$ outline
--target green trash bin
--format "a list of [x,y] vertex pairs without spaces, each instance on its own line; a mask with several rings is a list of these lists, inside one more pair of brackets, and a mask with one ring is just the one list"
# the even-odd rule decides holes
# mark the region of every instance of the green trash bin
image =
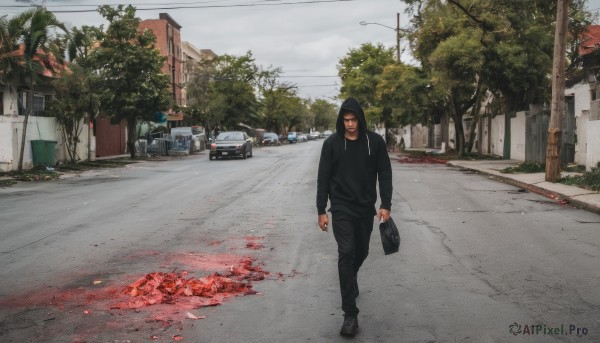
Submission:
[[58,141],[42,140],[32,140],[31,143],[32,149],[33,165],[36,166],[40,165],[51,166],[55,166],[55,148]]

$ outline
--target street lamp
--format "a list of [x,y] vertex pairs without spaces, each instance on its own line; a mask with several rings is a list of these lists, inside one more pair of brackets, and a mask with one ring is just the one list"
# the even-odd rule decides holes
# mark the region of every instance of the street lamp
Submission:
[[401,56],[400,45],[401,32],[400,27],[400,13],[397,13],[397,24],[396,28],[382,24],[378,23],[361,21],[359,24],[363,26],[369,25],[369,24],[373,25],[377,25],[391,29],[395,31],[396,33],[396,43],[397,57],[397,61],[400,62],[401,61],[400,54]]

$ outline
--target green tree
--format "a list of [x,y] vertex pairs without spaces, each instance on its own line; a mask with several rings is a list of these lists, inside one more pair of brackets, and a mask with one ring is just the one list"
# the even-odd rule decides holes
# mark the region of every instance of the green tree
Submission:
[[76,164],[78,159],[77,147],[80,142],[80,138],[84,125],[84,121],[87,117],[87,113],[90,109],[90,90],[88,86],[87,73],[84,69],[75,64],[71,64],[69,69],[63,71],[58,79],[53,82],[56,90],[56,97],[49,106],[49,114],[55,117],[61,129],[62,136],[67,148],[67,152],[71,163]]
[[187,68],[190,68],[189,72],[191,76],[189,80],[186,84],[189,110],[188,111],[195,121],[201,123],[205,128],[207,137],[216,125],[218,125],[217,119],[209,110],[209,103],[211,98],[210,94],[212,79],[215,74],[214,67],[214,63],[210,60],[204,60],[195,65],[186,65]]
[[20,57],[18,72],[26,81],[29,90],[27,94],[27,107],[24,119],[18,165],[18,171],[22,172],[24,149],[25,145],[28,120],[33,110],[34,86],[39,82],[39,76],[37,75],[45,69],[54,70],[55,62],[62,63],[63,51],[59,43],[58,31],[67,32],[66,27],[60,22],[56,18],[53,13],[39,7],[38,8],[24,12],[15,18],[15,21],[11,24],[21,28],[19,40],[22,47],[22,54]]
[[376,96],[376,89],[386,66],[395,63],[394,58],[394,50],[391,48],[386,48],[381,44],[364,43],[360,48],[350,49],[347,55],[340,60],[337,67],[339,75],[342,81],[341,94],[341,98],[355,97],[361,104],[365,112],[369,125],[373,126],[384,121],[382,115],[385,112],[389,112],[389,109],[383,109]]
[[[408,36],[414,53],[425,71],[431,74],[433,87],[447,90],[445,109],[454,119],[459,153],[464,153],[464,136],[461,117],[470,109],[474,119],[471,128],[475,127],[478,117],[478,105],[482,94],[489,90],[494,94],[503,98],[507,115],[516,111],[528,109],[530,104],[547,104],[550,92],[550,80],[548,76],[551,72],[554,24],[557,3],[543,0],[519,1],[463,0],[402,0],[410,6],[410,11],[413,15],[411,32]],[[590,15],[583,11],[585,0],[574,0],[571,7],[570,22],[571,37],[577,37],[590,20]],[[578,40],[572,40],[571,50],[574,57]],[[467,148],[472,147],[472,140]]]
[[275,69],[261,70],[258,82],[258,87],[260,99],[260,111],[262,119],[262,125],[266,130],[281,133],[287,130],[291,122],[298,120],[296,111],[299,111],[295,106],[298,104],[297,87],[289,83],[279,81],[281,68],[273,68]]
[[111,116],[111,120],[114,124],[126,119],[128,132],[127,146],[133,159],[135,155],[135,142],[138,138],[136,132],[137,121],[153,120],[155,113],[169,107],[171,98],[168,86],[168,76],[160,72],[165,60],[154,46],[156,38],[150,30],[138,32],[140,19],[135,16],[135,7],[119,5],[115,8],[105,5],[98,9],[101,15],[108,20],[109,25],[106,31],[101,34],[101,42],[99,47],[92,52],[91,58],[99,73],[98,87],[102,108]]
[[383,105],[378,99],[376,95],[376,90],[379,83],[385,67],[398,62],[394,61],[394,50],[391,48],[386,48],[381,44],[374,45],[371,43],[366,43],[357,49],[351,49],[349,53],[339,61],[338,68],[338,74],[342,80],[341,95],[344,98],[352,96],[360,102],[365,112],[366,119],[369,126],[375,126],[380,123],[384,123],[386,141],[389,137],[388,129],[398,125],[393,122],[392,109]]
[[259,69],[255,63],[251,52],[247,52],[246,55],[238,57],[229,55],[225,55],[219,56],[210,61],[213,73],[208,92],[209,98],[207,110],[216,122],[221,124],[222,128],[230,130],[234,129],[240,126],[250,126],[255,125],[260,122],[260,117],[258,111],[258,103],[255,91],[259,73]]
[[15,91],[12,85],[13,79],[16,75],[20,66],[19,62],[20,62],[19,44],[22,34],[22,27],[16,17],[8,20],[6,16],[0,16],[0,84],[9,86],[11,91]]
[[336,121],[337,117],[337,106],[325,99],[316,99],[310,103],[310,110],[314,117],[314,126],[317,130],[322,132],[328,129],[335,130]]
[[82,95],[86,96],[85,101],[87,101],[87,108],[83,109],[85,113],[84,119],[87,119],[88,137],[87,152],[88,160],[91,160],[92,156],[91,148],[92,128],[90,124],[94,119],[99,108],[99,99],[96,90],[98,86],[98,78],[95,72],[95,68],[90,57],[96,43],[99,39],[102,32],[102,27],[82,26],[81,28],[73,27],[66,43],[67,47],[67,54],[68,58],[72,63],[76,63],[80,68],[79,72],[84,75],[79,76],[81,81],[79,85],[82,89],[81,91]]
[[419,68],[412,66],[401,64],[388,65],[384,70],[376,90],[376,94],[377,98],[384,107],[391,108],[392,121],[398,125],[402,126],[410,124],[426,123],[430,117],[432,112],[439,108],[434,107],[441,100],[440,95],[431,90],[431,78]]

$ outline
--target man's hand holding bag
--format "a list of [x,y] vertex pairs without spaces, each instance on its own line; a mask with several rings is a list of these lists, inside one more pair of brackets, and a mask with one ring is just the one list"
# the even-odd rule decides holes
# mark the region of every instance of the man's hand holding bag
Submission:
[[400,237],[399,232],[391,216],[388,220],[379,224],[379,228],[384,252],[386,256],[387,255],[395,253],[399,251],[400,241]]

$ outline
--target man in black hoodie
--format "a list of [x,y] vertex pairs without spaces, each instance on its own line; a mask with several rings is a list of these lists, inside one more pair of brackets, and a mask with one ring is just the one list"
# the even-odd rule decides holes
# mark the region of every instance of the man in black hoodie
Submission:
[[[318,214],[318,224],[322,231],[327,231],[329,219],[325,209],[330,199],[333,231],[338,247],[338,268],[344,320],[340,333],[341,335],[354,336],[358,329],[356,298],[359,293],[357,281],[357,273],[368,254],[370,236],[373,229],[373,218],[375,214],[379,220],[388,221],[390,214],[392,191],[392,174],[390,161],[385,142],[380,135],[367,129],[364,113],[358,101],[353,98],[348,98],[341,105],[336,124],[336,132],[326,139],[323,144],[319,163],[316,202]],[[379,190],[381,201],[379,211],[374,210],[377,197],[377,180],[379,180]]]

